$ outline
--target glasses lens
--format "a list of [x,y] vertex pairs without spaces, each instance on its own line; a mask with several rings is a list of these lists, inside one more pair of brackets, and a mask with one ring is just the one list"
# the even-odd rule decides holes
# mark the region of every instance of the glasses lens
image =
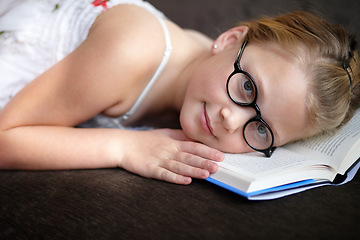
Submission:
[[273,141],[273,137],[271,132],[269,128],[264,124],[257,120],[255,120],[250,122],[245,126],[244,131],[244,135],[245,139],[250,146],[257,150],[263,150],[267,149],[271,146]]
[[254,100],[256,93],[256,88],[253,82],[250,78],[250,77],[243,73],[237,73],[233,75],[232,75],[228,83],[228,90],[230,95],[232,99],[239,103],[245,104],[249,104],[250,103]]

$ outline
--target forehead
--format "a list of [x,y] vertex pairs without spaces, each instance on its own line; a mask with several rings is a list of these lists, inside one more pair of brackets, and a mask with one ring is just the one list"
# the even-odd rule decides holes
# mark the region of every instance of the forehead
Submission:
[[308,116],[306,103],[307,89],[305,74],[296,63],[292,59],[277,48],[266,45],[248,44],[242,58],[245,60],[241,60],[242,67],[252,75],[258,87],[258,95],[257,104],[259,105],[263,119],[269,124],[275,135],[275,145],[282,145],[290,141],[303,137],[308,124]]

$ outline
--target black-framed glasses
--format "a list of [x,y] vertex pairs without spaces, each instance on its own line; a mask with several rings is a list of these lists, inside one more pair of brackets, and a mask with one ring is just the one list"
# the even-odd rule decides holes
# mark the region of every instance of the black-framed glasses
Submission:
[[227,81],[226,86],[227,91],[228,95],[233,102],[238,105],[244,107],[252,107],[256,113],[255,117],[246,122],[243,129],[243,136],[247,144],[253,149],[260,152],[264,153],[266,157],[270,157],[273,151],[274,137],[273,133],[269,125],[262,119],[260,109],[256,103],[257,95],[257,88],[255,83],[251,75],[247,72],[243,70],[240,65],[240,60],[246,45],[248,41],[245,40],[240,49],[234,64],[234,71],[230,75]]

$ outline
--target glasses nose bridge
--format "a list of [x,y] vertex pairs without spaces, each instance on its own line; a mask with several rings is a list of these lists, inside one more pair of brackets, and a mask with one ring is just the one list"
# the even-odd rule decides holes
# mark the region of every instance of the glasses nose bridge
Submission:
[[259,120],[262,119],[261,116],[260,108],[259,107],[256,103],[256,99],[254,99],[254,101],[248,106],[254,109],[256,114],[256,116],[251,119]]

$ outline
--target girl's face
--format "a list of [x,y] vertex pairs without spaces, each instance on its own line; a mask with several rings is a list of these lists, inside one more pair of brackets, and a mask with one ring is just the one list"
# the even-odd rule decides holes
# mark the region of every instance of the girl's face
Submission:
[[[239,48],[229,47],[215,54],[201,64],[193,76],[186,93],[180,116],[180,123],[185,134],[195,140],[222,151],[232,153],[240,153],[253,151],[244,140],[243,133],[244,125],[257,114],[253,108],[239,106],[232,101],[227,93],[226,84],[228,77],[234,70],[234,64]],[[306,105],[307,88],[304,74],[295,63],[272,48],[255,44],[248,43],[239,62],[242,69],[251,75],[257,87],[257,98],[256,102],[260,109],[262,118],[268,123],[274,135],[274,146],[279,146],[304,136],[309,123]]]

